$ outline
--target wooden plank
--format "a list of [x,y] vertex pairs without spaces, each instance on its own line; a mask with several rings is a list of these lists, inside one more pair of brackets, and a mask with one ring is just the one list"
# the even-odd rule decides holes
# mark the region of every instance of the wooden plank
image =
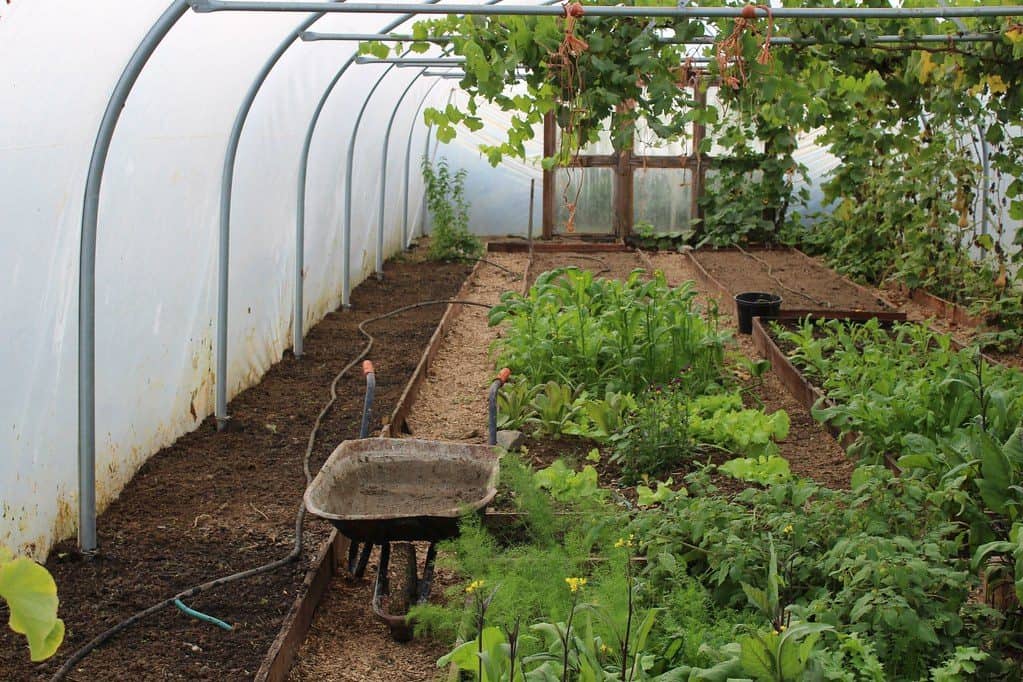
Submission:
[[[825,395],[822,390],[808,380],[774,341],[760,318],[754,318],[752,338],[755,348],[771,365],[772,370],[789,393],[809,412],[816,405],[834,406],[834,402]],[[839,430],[831,424],[822,424],[829,434],[846,450],[857,438],[857,433],[849,432],[842,437]],[[897,475],[902,472],[892,455],[885,453],[885,465]]]
[[[426,378],[430,365],[438,352],[442,341],[448,330],[465,306],[456,303],[449,304],[428,343],[414,372],[399,399],[388,421],[381,432],[381,437],[398,437],[407,432],[406,423],[408,416]],[[470,283],[475,280],[483,262],[478,261],[463,284],[456,298],[463,299],[467,297]]]
[[966,327],[977,327],[983,325],[983,319],[970,314],[967,309],[946,299],[931,294],[925,290],[910,288],[900,283],[897,288],[901,294],[906,296],[915,303],[929,310],[932,314],[956,325]]
[[581,168],[608,167],[615,168],[618,164],[618,160],[616,155],[610,154],[608,155],[578,155],[573,157],[567,165],[570,167]]
[[634,169],[638,168],[647,169],[685,169],[694,168],[697,163],[696,157],[686,156],[652,155],[643,155],[641,156],[631,156],[629,163]]
[[[542,178],[542,239],[552,239],[554,233],[556,189],[554,171],[545,169]],[[543,158],[549,158],[554,156],[556,152],[556,125],[553,112],[544,115],[543,132]]]
[[283,682],[287,677],[302,643],[309,632],[316,609],[348,551],[349,540],[332,529],[330,536],[321,546],[305,577],[302,587],[284,620],[282,627],[267,653],[255,677],[256,682]]
[[[592,242],[561,238],[559,240],[544,242],[534,242],[533,251],[537,253],[562,253],[567,252],[575,253],[630,252],[632,248],[620,242]],[[490,241],[487,250],[491,252],[520,253],[528,252],[528,244],[525,240]]]

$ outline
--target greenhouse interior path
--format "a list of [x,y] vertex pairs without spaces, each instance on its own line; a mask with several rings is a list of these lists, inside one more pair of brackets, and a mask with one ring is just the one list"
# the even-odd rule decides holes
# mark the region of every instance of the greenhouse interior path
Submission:
[[[387,264],[383,281],[371,278],[354,290],[352,311],[331,313],[307,335],[306,355],[298,360],[288,354],[257,384],[231,402],[231,431],[217,434],[211,419],[150,459],[99,520],[99,555],[84,562],[70,539],[54,548],[47,565],[60,587],[60,614],[67,624],[67,637],[59,653],[44,666],[31,666],[16,635],[6,628],[0,629],[0,669],[5,679],[45,679],[81,645],[126,617],[195,584],[283,557],[292,549],[294,519],[305,485],[301,461],[313,421],[327,399],[330,380],[363,348],[364,340],[355,327],[364,319],[416,301],[453,296],[470,270],[466,265],[426,263],[416,256]],[[330,529],[324,522],[309,520],[303,560],[278,571],[230,584],[189,601],[188,605],[234,625],[229,633],[168,608],[133,626],[88,656],[68,677],[76,680],[149,679],[245,679],[254,676],[300,588],[312,558]],[[392,409],[444,310],[443,305],[415,310],[372,326],[376,341],[373,356],[378,372],[376,422]],[[314,472],[341,440],[357,436],[365,381],[357,370],[340,383],[339,400],[324,422],[311,463]]]

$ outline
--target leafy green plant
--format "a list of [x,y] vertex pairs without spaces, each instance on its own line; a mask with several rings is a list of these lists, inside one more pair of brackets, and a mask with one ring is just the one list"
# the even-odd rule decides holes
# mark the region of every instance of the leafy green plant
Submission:
[[576,390],[582,387],[593,396],[606,396],[611,393],[639,394],[651,385],[666,383],[684,373],[689,390],[698,395],[726,380],[724,369],[724,343],[728,335],[718,328],[716,310],[700,311],[695,304],[695,294],[690,283],[676,288],[669,287],[662,272],[647,280],[645,271],[636,271],[624,281],[597,278],[591,273],[570,267],[541,274],[526,296],[507,291],[488,316],[491,326],[504,325],[506,334],[494,343],[499,362],[532,386],[553,381]]
[[1005,537],[1005,531],[1018,517],[1023,498],[1023,432],[1018,431],[1023,414],[1023,374],[1014,369],[990,365],[973,349],[956,350],[948,336],[937,334],[920,325],[902,324],[887,330],[874,321],[863,324],[806,321],[797,331],[779,331],[780,339],[791,346],[790,357],[820,384],[832,404],[813,408],[814,416],[856,437],[848,452],[873,462],[887,455],[893,457],[905,472],[928,480],[951,494],[946,509],[948,515],[969,525],[971,547]]
[[26,637],[32,661],[42,661],[54,655],[64,638],[65,629],[63,621],[57,617],[58,600],[56,583],[46,569],[28,558],[14,556],[7,548],[0,546],[0,596],[6,603],[10,613],[8,624],[13,631]]
[[832,626],[820,623],[796,622],[790,626],[782,626],[781,630],[755,631],[739,639],[741,649],[740,660],[745,673],[752,676],[759,682],[795,682],[804,678],[810,664],[821,633],[832,630]]
[[536,485],[549,492],[554,499],[560,502],[576,502],[589,499],[598,499],[603,496],[604,490],[599,486],[597,473],[593,466],[585,465],[579,472],[568,467],[563,460],[558,459],[549,467],[538,470],[535,474]]
[[792,477],[788,460],[778,456],[762,456],[757,457],[741,458],[733,459],[717,467],[722,471],[739,480],[767,485],[788,482]]
[[642,475],[656,476],[670,471],[675,467],[689,463],[697,452],[696,445],[689,432],[689,401],[683,391],[674,386],[649,390],[642,398],[635,416],[616,440],[612,461],[621,462],[623,473],[628,480],[639,480]]
[[483,253],[482,243],[468,231],[468,215],[469,205],[464,195],[464,184],[466,173],[464,168],[452,174],[447,160],[443,158],[434,165],[425,156],[422,162],[422,172],[426,188],[426,199],[433,223],[429,252],[429,257],[434,260],[456,260],[476,258]]
[[639,221],[633,227],[633,233],[627,241],[632,244],[646,250],[664,251],[681,249],[686,243],[689,233],[682,231],[658,231],[651,223]]
[[498,406],[498,429],[520,429],[534,413],[532,402],[535,396],[537,387],[530,386],[525,381],[513,381],[505,384],[498,394],[497,402]]
[[530,405],[533,415],[525,419],[525,423],[535,425],[540,434],[560,434],[565,432],[582,408],[576,401],[577,397],[569,387],[554,381],[550,381],[538,388]]
[[[855,633],[876,647],[876,655],[890,678],[917,679],[959,646],[974,645],[986,637],[986,629],[966,620],[964,606],[976,578],[962,558],[964,539],[960,526],[948,522],[943,508],[946,493],[911,479],[898,479],[880,467],[862,467],[855,478],[853,491],[830,491],[799,480],[762,489],[750,488],[730,500],[710,496],[678,497],[636,517],[631,530],[645,541],[648,557],[669,553],[708,586],[719,603],[738,607],[752,600],[780,633],[787,620],[831,625],[845,634]],[[838,653],[821,644],[821,665]],[[766,575],[776,577],[764,587],[749,589]],[[764,639],[761,644],[777,644],[774,639]]]

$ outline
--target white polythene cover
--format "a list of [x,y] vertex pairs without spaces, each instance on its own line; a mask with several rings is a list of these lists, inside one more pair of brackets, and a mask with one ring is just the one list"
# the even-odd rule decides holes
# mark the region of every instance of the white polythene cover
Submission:
[[[187,13],[157,49],[130,96],[114,136],[101,192],[97,260],[97,490],[101,509],[115,497],[145,459],[195,426],[212,411],[219,185],[227,136],[245,91],[272,50],[307,14]],[[129,57],[170,0],[17,0],[0,6],[0,270],[4,293],[0,300],[0,322],[5,340],[0,365],[5,389],[0,397],[0,544],[42,558],[55,541],[75,532],[77,512],[77,312],[79,239],[85,177],[96,131],[112,88]],[[228,388],[231,396],[257,381],[291,344],[296,186],[299,151],[316,102],[355,44],[316,41],[294,45],[270,74],[249,116],[238,154],[232,217]],[[356,66],[344,77],[324,111],[314,140],[309,172],[306,236],[306,328],[339,304],[341,279],[344,158],[358,103],[382,71],[379,66]],[[381,140],[390,109],[414,73],[394,70],[375,95],[360,130],[355,154],[352,250],[353,286],[373,270]],[[421,78],[398,114],[390,146],[385,254],[400,248],[403,155],[415,108],[430,83]],[[378,31],[393,15],[329,15],[316,24],[318,31]],[[410,213],[417,216],[422,195],[420,175],[413,172]],[[420,118],[414,130],[415,169],[426,132]]]

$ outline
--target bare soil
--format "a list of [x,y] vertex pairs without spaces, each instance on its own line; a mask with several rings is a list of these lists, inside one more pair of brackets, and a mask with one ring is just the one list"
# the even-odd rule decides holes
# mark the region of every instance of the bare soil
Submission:
[[[450,297],[457,291],[469,269],[466,265],[403,261],[387,263],[384,280],[369,279],[353,291],[351,311],[331,313],[308,334],[304,358],[287,355],[258,384],[239,395],[230,405],[231,429],[218,435],[212,418],[148,460],[118,498],[99,518],[99,554],[91,560],[82,559],[71,540],[58,544],[47,563],[57,582],[67,634],[61,651],[41,667],[30,664],[23,640],[0,627],[0,668],[5,679],[41,679],[49,676],[79,646],[129,615],[193,585],[285,556],[292,547],[294,518],[305,486],[301,460],[313,421],[327,398],[330,380],[365,344],[356,327],[361,320],[415,301]],[[247,679],[255,673],[295,598],[316,549],[330,530],[326,523],[309,520],[303,559],[277,572],[239,581],[195,598],[188,605],[233,624],[229,633],[168,608],[127,630],[84,660],[68,679],[86,680],[195,679]],[[445,308],[439,306],[414,310],[376,324],[371,329],[377,340],[372,357],[377,369],[376,416],[390,413]],[[354,372],[339,384],[339,399],[323,425],[311,463],[314,472],[341,440],[357,437],[364,387],[360,373]]]
[[[699,250],[691,253],[706,271],[734,295],[743,292],[760,292],[775,293],[783,298],[782,308],[828,310],[881,311],[891,309],[877,292],[860,288],[822,264],[788,249],[759,249],[755,250]],[[728,310],[734,309],[734,303],[728,300]]]

